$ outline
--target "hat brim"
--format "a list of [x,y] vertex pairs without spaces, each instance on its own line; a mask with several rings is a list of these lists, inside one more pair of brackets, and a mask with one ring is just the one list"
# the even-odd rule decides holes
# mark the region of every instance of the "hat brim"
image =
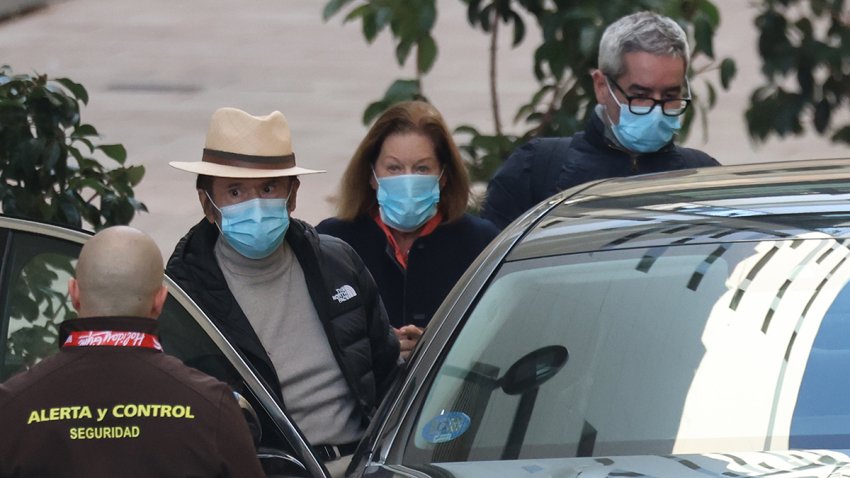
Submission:
[[247,178],[264,178],[294,176],[321,173],[325,173],[325,170],[315,170],[298,167],[294,167],[281,169],[269,169],[249,168],[234,166],[224,165],[203,161],[187,162],[173,161],[168,164],[177,169],[197,174],[218,177]]

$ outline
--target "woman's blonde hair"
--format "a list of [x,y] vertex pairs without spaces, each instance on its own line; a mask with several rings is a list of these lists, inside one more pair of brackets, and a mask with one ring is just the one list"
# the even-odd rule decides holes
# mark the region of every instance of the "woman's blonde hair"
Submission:
[[429,103],[422,101],[407,101],[393,105],[380,116],[362,140],[344,172],[341,183],[337,217],[343,220],[352,220],[361,215],[367,213],[377,205],[376,192],[371,186],[372,170],[386,138],[394,134],[419,133],[430,139],[443,172],[444,185],[440,192],[439,210],[447,223],[459,219],[466,211],[469,195],[469,178],[458,149],[440,113]]

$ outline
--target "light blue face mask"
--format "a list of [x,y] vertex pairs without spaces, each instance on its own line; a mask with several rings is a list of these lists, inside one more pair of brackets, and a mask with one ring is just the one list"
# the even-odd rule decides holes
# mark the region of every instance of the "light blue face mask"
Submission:
[[382,221],[389,227],[405,232],[413,232],[436,215],[438,205],[440,197],[440,187],[439,180],[443,173],[439,176],[431,175],[403,175],[375,178],[378,184],[377,197]]
[[258,198],[219,208],[210,199],[210,203],[220,212],[221,218],[220,230],[228,244],[243,256],[252,259],[261,259],[267,257],[282,244],[290,222],[287,206],[287,199],[282,198],[272,199]]
[[[645,153],[657,151],[672,140],[673,136],[681,127],[680,116],[665,116],[660,105],[656,105],[649,113],[640,115],[631,112],[628,105],[619,102],[611,89],[610,85],[607,85],[611,96],[618,102],[620,110],[619,119],[619,124],[612,125],[612,132],[623,147],[636,152]],[[642,111],[649,111],[649,107],[642,107]]]

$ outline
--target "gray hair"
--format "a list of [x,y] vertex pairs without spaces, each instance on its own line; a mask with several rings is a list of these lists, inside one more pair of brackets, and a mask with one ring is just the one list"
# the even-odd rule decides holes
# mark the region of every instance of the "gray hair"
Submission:
[[602,36],[599,49],[598,62],[599,69],[605,74],[616,78],[622,75],[625,69],[623,60],[624,54],[632,52],[645,52],[655,55],[680,57],[684,59],[686,71],[690,60],[690,52],[686,33],[675,21],[668,17],[659,15],[652,12],[644,11],[625,16],[621,18],[607,27]]

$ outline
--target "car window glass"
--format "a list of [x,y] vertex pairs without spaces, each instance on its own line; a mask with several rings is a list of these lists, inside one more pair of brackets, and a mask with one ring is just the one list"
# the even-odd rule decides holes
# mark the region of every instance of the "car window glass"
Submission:
[[4,264],[3,313],[0,329],[0,350],[3,363],[0,372],[0,381],[31,366],[57,351],[58,325],[64,320],[76,317],[76,313],[71,304],[67,294],[68,279],[72,276],[81,245],[70,242],[28,233],[18,233],[11,236],[9,246],[8,263]]
[[[57,351],[58,327],[62,321],[77,317],[67,293],[68,279],[72,277],[81,245],[56,238],[28,233],[16,233],[11,236],[9,262],[6,266],[4,323],[5,327],[3,379],[34,364]],[[186,363],[228,383],[236,389],[240,382],[233,368],[187,310],[169,295],[160,318],[160,334],[165,351],[178,357]]]
[[207,321],[202,316],[196,320],[192,313],[175,299],[174,294],[182,294],[174,285],[159,318],[160,339],[165,352],[175,356],[188,365],[215,377],[228,384],[237,392],[247,399],[259,417],[262,434],[262,446],[273,449],[291,451],[291,446],[282,436],[280,431],[252,391],[246,387],[244,381],[231,363],[200,325],[197,320]]
[[609,251],[519,261],[505,265],[474,308],[437,371],[415,423],[402,460],[408,464],[496,459],[698,453],[780,449],[817,443],[850,448],[850,405],[836,394],[835,379],[850,367],[850,291],[844,289],[850,277],[847,246],[830,238],[799,241],[711,244]]
[[169,295],[159,319],[159,327],[161,343],[164,351],[179,358],[186,364],[222,380],[238,390],[242,388],[241,379],[233,367],[186,309],[175,300],[173,296]]

